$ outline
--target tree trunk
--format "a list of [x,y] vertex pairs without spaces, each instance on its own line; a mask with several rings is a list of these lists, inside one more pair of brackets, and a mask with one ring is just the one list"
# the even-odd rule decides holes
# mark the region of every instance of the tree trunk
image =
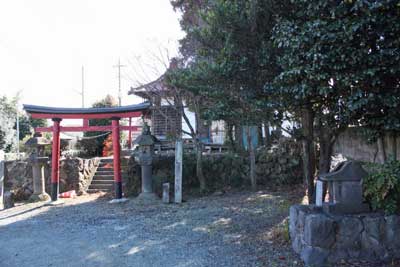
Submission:
[[301,118],[303,133],[302,148],[303,146],[303,167],[304,177],[305,183],[307,187],[307,193],[309,204],[315,203],[314,192],[314,185],[315,163],[315,149],[313,140],[314,136],[313,130],[314,116],[313,112],[310,107],[303,109],[302,113]]
[[329,172],[330,170],[331,163],[332,159],[333,147],[334,142],[332,141],[333,137],[331,132],[327,129],[321,129],[320,133],[320,145],[319,166],[319,174],[324,174]]
[[250,175],[251,186],[253,190],[256,190],[257,186],[256,175],[256,157],[251,136],[251,131],[250,126],[247,126],[246,128],[246,132],[247,144],[249,155],[250,170],[249,177]]
[[[318,174],[324,174],[329,172],[332,160],[333,146],[334,145],[333,138],[332,134],[330,130],[322,127],[320,127],[320,135],[319,142],[320,148],[319,155],[318,170]],[[326,196],[328,189],[328,185],[329,184],[325,183],[323,184],[323,188],[322,199],[324,200]]]
[[197,108],[197,112],[195,112],[196,129],[195,137],[194,135],[194,140],[196,151],[196,175],[198,179],[200,186],[200,191],[205,193],[206,189],[206,181],[203,172],[202,156],[203,148],[202,143],[200,139],[199,127],[198,127],[201,122],[198,109]]
[[201,192],[205,192],[206,190],[206,183],[205,178],[203,173],[202,162],[202,145],[200,141],[196,140],[195,142],[196,154],[196,175],[198,179],[200,186],[200,190]]
[[233,135],[233,125],[230,123],[226,123],[225,126],[226,134],[226,138],[229,144],[231,151],[236,151],[235,143]]
[[394,132],[390,132],[389,137],[389,147],[390,153],[389,155],[390,159],[395,160],[397,160],[397,137],[396,132],[392,131]]
[[262,124],[261,124],[256,128],[258,128],[257,131],[258,129],[257,133],[258,131],[259,146],[263,146],[264,145],[263,132],[262,128],[263,128]]
[[265,122],[264,126],[265,132],[265,145],[269,146],[271,143],[271,136],[269,126],[270,125],[269,122]]
[[381,154],[381,158],[383,163],[384,163],[388,160],[387,159],[385,148],[384,141],[384,136],[380,136],[377,141],[378,143],[378,150]]
[[238,123],[236,124],[235,125],[235,138],[236,148],[240,151],[244,151],[243,142],[243,129],[239,123]]

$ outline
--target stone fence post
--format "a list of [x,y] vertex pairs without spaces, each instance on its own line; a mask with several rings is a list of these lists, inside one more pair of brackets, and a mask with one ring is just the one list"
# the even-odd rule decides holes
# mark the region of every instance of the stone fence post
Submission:
[[175,193],[174,202],[177,203],[181,203],[182,201],[182,167],[183,149],[183,145],[182,140],[178,140],[176,141],[175,152]]

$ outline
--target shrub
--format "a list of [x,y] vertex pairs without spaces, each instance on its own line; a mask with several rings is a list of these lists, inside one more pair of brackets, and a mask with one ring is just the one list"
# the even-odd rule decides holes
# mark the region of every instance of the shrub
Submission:
[[366,199],[370,204],[373,210],[382,210],[386,213],[390,214],[399,213],[400,211],[400,161],[391,160],[386,163],[382,165],[373,167],[368,165],[369,169],[373,168],[371,174],[365,179],[364,184],[364,195]]
[[112,134],[109,134],[105,140],[104,139],[103,146],[103,150],[102,155],[103,157],[107,157],[113,155],[113,145]]

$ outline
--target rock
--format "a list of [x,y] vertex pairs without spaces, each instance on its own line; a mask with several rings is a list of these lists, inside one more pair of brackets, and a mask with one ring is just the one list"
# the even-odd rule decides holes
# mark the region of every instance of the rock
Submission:
[[306,246],[302,251],[300,255],[301,259],[304,261],[307,266],[315,266],[321,267],[326,266],[329,253],[329,251],[328,250],[316,247]]
[[334,221],[325,215],[323,214],[312,214],[307,216],[305,220],[304,231],[304,240],[307,245],[323,248],[329,249],[333,244],[335,240]]
[[300,254],[303,249],[305,244],[303,242],[303,235],[299,233],[300,234],[295,235],[295,236],[290,238],[292,241],[292,247],[295,252]]
[[400,216],[396,215],[393,215],[385,217],[386,224],[385,231],[385,243],[388,244],[388,248],[392,250],[396,249],[400,251]]
[[360,219],[354,216],[347,216],[339,220],[337,225],[336,242],[336,246],[341,249],[348,250],[360,250],[361,246],[361,233],[363,230],[363,225]]
[[29,201],[33,202],[46,201],[50,200],[50,196],[46,193],[42,194],[32,194],[29,199]]
[[363,257],[373,260],[384,260],[388,256],[384,246],[383,247],[384,242],[385,228],[385,220],[381,217],[367,217],[363,218],[364,230],[362,234],[361,243]]

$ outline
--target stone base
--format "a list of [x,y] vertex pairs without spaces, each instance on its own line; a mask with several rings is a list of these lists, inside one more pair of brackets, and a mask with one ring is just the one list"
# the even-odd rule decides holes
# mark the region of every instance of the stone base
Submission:
[[369,205],[364,203],[357,205],[358,204],[349,205],[345,205],[338,203],[334,204],[328,203],[323,203],[323,211],[326,213],[337,215],[348,214],[353,214],[366,213],[370,212],[370,210]]
[[385,262],[400,259],[400,216],[396,215],[386,216],[380,213],[367,213],[351,215],[339,215],[323,212],[321,208],[313,205],[295,205],[290,208],[290,222],[289,227],[291,240],[293,249],[299,254],[307,266],[324,266],[327,264],[333,264],[345,260],[359,260],[375,262]]
[[66,203],[65,202],[65,201],[59,199],[55,201],[51,201],[47,203],[46,202],[46,206],[58,206]]
[[119,203],[123,203],[128,201],[128,199],[126,198],[120,198],[118,199],[113,199],[109,201],[110,204]]
[[141,192],[143,193],[138,194],[140,195],[135,199],[138,201],[146,203],[156,203],[160,202],[160,200],[158,196],[154,193]]
[[49,201],[50,199],[50,195],[46,193],[41,193],[43,194],[32,194],[30,198],[29,199],[30,202],[36,202],[45,201]]

